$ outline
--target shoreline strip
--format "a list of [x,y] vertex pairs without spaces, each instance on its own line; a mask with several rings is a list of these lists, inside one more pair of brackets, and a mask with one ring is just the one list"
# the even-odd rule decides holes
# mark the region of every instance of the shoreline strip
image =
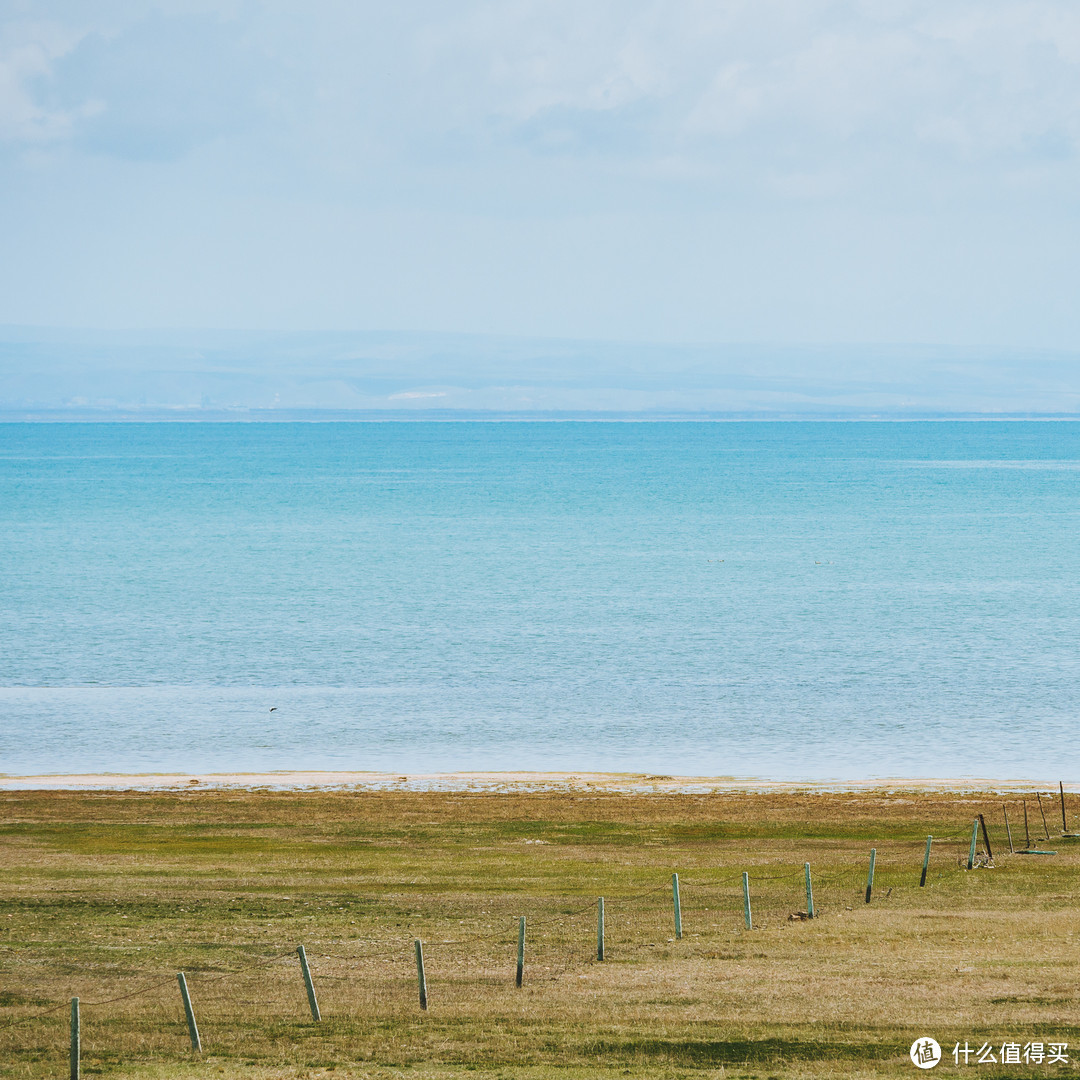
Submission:
[[675,776],[664,774],[582,772],[469,772],[404,774],[354,771],[276,771],[251,773],[113,773],[14,775],[0,774],[0,791],[34,790],[143,791],[244,789],[295,790],[375,790],[488,792],[603,791],[617,793],[684,793],[797,791],[820,792],[883,790],[896,791],[969,791],[1008,792],[1057,789],[1059,779],[963,777],[920,778],[888,777],[783,780],[760,777]]

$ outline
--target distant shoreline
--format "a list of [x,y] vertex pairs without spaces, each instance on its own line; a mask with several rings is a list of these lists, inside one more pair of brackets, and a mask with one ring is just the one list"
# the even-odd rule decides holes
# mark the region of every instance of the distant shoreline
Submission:
[[[0,774],[0,790],[80,790],[89,791],[255,789],[280,789],[452,791],[485,793],[539,791],[585,791],[619,793],[795,792],[882,791],[1013,792],[1056,791],[1059,780],[968,778],[897,778],[877,777],[858,780],[778,780],[761,777],[714,777],[592,772],[467,772],[403,774],[382,772],[272,771],[268,772],[188,773],[115,773],[12,775]],[[1064,780],[1069,786],[1077,781]]]
[[249,408],[223,409],[177,406],[127,410],[61,409],[0,409],[0,424],[297,424],[472,423],[713,423],[717,424],[778,423],[1031,423],[1080,421],[1080,412],[925,412],[881,409],[861,411],[695,411],[543,410],[521,411],[453,409],[354,409],[350,410]]

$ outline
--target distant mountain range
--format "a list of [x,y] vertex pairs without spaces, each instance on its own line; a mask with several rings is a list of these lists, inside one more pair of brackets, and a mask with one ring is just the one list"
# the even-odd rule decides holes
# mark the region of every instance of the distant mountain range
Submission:
[[929,346],[668,345],[464,335],[376,332],[119,331],[63,330],[0,326],[0,416],[7,419],[92,418],[272,419],[294,417],[486,416],[761,417],[1071,416],[1080,414],[1080,353]]

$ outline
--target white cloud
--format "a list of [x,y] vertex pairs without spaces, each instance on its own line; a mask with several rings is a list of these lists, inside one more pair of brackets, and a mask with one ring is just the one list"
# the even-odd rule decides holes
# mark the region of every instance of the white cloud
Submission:
[[[586,0],[315,0],[10,0],[0,13],[0,228],[23,252],[0,290],[0,318],[67,305],[70,319],[235,325],[380,325],[618,336],[626,329],[659,337],[978,340],[998,332],[1046,342],[1080,341],[1074,292],[1080,197],[1080,5],[1074,0]],[[49,290],[70,273],[63,299]]]
[[49,108],[41,102],[35,87],[51,76],[56,60],[72,50],[81,38],[81,32],[55,23],[13,22],[0,25],[0,140],[36,144],[47,143],[69,137],[77,121],[94,110],[94,102],[88,102],[80,108],[72,109]]
[[[617,142],[618,151],[650,156],[673,150],[704,162],[729,153],[733,142],[744,152],[768,158],[797,154],[806,161],[860,141],[949,150],[961,155],[1040,154],[1049,133],[1061,150],[1076,143],[1080,113],[1080,7],[1066,3],[922,3],[873,10],[864,5],[760,0],[756,3],[484,4],[423,30],[428,80],[447,94],[435,116],[480,126],[494,118],[535,131],[544,114],[604,116],[608,125],[633,129],[633,137]],[[451,78],[455,69],[470,73],[462,82]]]
[[[452,6],[419,0],[389,10],[375,3],[325,3],[298,10],[279,1],[255,7],[177,3],[116,6],[94,35],[71,14],[45,28],[28,24],[7,26],[0,62],[0,139],[33,141],[86,138],[95,150],[139,156],[137,145],[158,137],[181,154],[214,134],[247,129],[258,112],[272,134],[264,151],[300,155],[349,172],[389,163],[408,171],[410,160],[425,169],[442,160],[500,167],[501,155],[567,156],[660,175],[741,175],[748,179],[892,170],[900,159],[930,155],[932,172],[955,162],[1070,163],[1080,140],[1080,6],[1069,0],[946,0],[885,4],[815,0],[592,0],[477,0]],[[241,116],[244,123],[211,124],[211,116]]]

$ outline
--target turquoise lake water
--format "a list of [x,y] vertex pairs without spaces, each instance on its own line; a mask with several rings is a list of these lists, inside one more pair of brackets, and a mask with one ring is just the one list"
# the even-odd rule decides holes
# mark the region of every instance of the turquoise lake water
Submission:
[[400,773],[470,769],[604,770],[811,779],[904,776],[972,776],[1080,780],[1080,499],[1080,424],[1068,422],[787,423],[412,423],[0,424],[0,773],[386,768]]

